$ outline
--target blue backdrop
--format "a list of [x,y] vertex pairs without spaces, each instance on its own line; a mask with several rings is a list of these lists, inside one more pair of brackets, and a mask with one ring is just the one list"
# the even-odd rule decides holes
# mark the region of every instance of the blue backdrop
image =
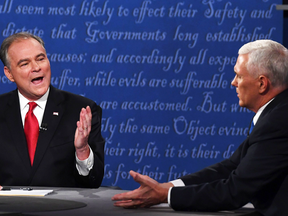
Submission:
[[[15,32],[27,31],[42,37],[46,43],[46,47],[52,70],[52,85],[60,89],[80,94],[93,100],[103,108],[102,133],[106,140],[105,153],[105,173],[103,185],[120,187],[124,189],[132,189],[138,186],[127,173],[132,169],[149,176],[161,182],[168,181],[228,158],[245,138],[253,113],[246,109],[239,107],[235,89],[230,83],[234,76],[233,66],[236,62],[238,49],[245,43],[258,39],[272,39],[282,43],[283,11],[276,11],[276,4],[282,4],[281,0],[197,0],[120,0],[78,0],[62,1],[52,0],[48,1],[32,0],[0,0],[0,22],[1,40]],[[15,89],[15,85],[8,81],[3,72],[0,76],[0,94]]]

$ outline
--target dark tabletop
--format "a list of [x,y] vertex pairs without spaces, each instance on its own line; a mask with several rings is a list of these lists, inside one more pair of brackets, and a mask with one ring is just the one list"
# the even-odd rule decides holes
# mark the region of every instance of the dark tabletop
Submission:
[[155,216],[170,215],[172,216],[185,215],[189,214],[194,216],[201,215],[209,216],[220,215],[246,215],[253,211],[253,209],[249,207],[245,207],[236,211],[214,212],[205,213],[203,212],[177,212],[171,209],[167,204],[163,204],[145,209],[125,209],[113,206],[113,201],[111,201],[111,197],[116,194],[124,191],[107,187],[106,187],[102,187],[98,189],[68,188],[44,188],[47,189],[53,189],[53,193],[42,197],[34,197],[4,196],[0,196],[0,215],[8,215],[12,216],[16,215],[25,216],[63,216],[67,215],[72,216],[86,216],[95,215],[99,216],[106,215],[144,215]]

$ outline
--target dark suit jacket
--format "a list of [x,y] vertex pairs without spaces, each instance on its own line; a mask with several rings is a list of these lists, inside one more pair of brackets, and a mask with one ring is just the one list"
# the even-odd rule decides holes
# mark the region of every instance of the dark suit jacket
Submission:
[[257,211],[266,216],[283,216],[288,214],[288,110],[288,90],[285,91],[276,96],[274,100],[265,108],[260,117],[252,132],[230,158],[221,162],[206,168],[196,173],[181,178],[187,186],[183,187],[174,187],[171,191],[171,206],[176,210],[190,210],[209,211],[230,210],[239,208],[251,201]]
[[[102,110],[95,102],[81,96],[62,91],[50,86],[50,90],[42,122],[46,124],[47,130],[40,130],[33,166],[31,167],[28,154],[26,140],[20,114],[19,101],[17,90],[15,90],[0,96],[0,185],[36,186],[79,187],[99,187],[102,181],[104,170],[104,140],[101,135],[101,120]],[[88,142],[94,154],[94,165],[88,176],[84,177],[79,175],[75,163],[76,159],[75,157],[74,136],[77,125],[75,124],[79,119],[79,115],[82,107],[86,107],[88,104],[91,108],[93,117],[92,122],[91,131]]]

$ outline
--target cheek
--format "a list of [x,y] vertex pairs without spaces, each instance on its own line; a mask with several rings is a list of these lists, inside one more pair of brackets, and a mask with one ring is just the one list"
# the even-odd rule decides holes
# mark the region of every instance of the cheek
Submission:
[[50,65],[49,62],[45,62],[45,64],[44,62],[42,66],[45,70],[49,70],[50,69]]
[[239,82],[238,87],[239,91],[244,92],[245,92],[247,88],[247,84]]
[[18,71],[15,75],[14,73],[14,79],[19,81],[22,82],[25,80],[27,80],[29,76],[29,72],[28,74],[25,70],[20,70],[22,71]]

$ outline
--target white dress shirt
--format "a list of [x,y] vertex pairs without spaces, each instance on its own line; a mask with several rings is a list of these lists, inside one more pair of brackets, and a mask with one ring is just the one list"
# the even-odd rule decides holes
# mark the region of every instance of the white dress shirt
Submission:
[[[86,176],[90,173],[88,172],[93,168],[94,162],[94,156],[92,150],[89,145],[90,150],[90,154],[88,158],[84,160],[79,160],[75,151],[76,163],[76,167],[78,171],[79,175]],[[39,126],[41,126],[44,113],[49,93],[50,87],[47,92],[39,99],[33,102],[37,103],[37,105],[33,111],[33,112],[36,117],[38,121]],[[27,111],[28,113],[29,108],[29,104],[27,103],[31,102],[21,94],[18,89],[21,116],[22,120],[23,128],[24,128],[25,118]]]

